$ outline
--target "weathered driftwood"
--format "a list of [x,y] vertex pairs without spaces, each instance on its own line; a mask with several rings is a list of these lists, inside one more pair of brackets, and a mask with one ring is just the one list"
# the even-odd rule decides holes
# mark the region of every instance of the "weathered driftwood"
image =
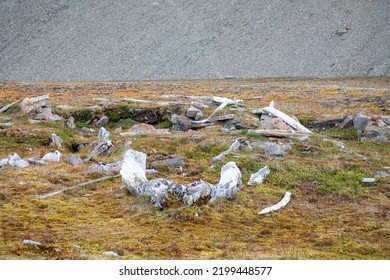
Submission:
[[210,203],[219,198],[226,198],[231,199],[241,186],[241,174],[238,168],[234,162],[230,162],[222,167],[220,182],[215,186],[203,181],[192,183],[186,186],[174,183],[169,180],[161,178],[149,181],[146,178],[146,154],[132,150],[128,150],[125,155],[124,160],[121,170],[121,174],[123,182],[131,194],[139,196],[144,195],[150,197],[152,203],[159,208],[162,209],[165,201],[173,199],[180,201],[184,204],[191,205],[195,203],[199,200],[205,200]]
[[67,191],[81,187],[84,187],[88,185],[100,182],[106,181],[112,179],[118,178],[122,175],[116,175],[112,176],[109,176],[101,178],[96,179],[82,183],[77,184],[66,188],[61,190],[57,191],[42,195],[37,197],[37,199],[42,199],[60,194],[67,192]]
[[273,107],[273,100],[270,104],[270,106],[268,107],[263,108],[263,110],[274,115],[291,126],[292,127],[297,130],[304,133],[309,133],[311,134],[312,132],[301,124],[286,114]]
[[0,113],[3,113],[7,111],[14,105],[17,103],[18,103],[18,101],[14,101],[16,102],[13,102],[5,106],[0,109]]
[[259,212],[258,214],[263,215],[261,214],[266,214],[273,211],[276,211],[285,206],[288,204],[291,198],[291,194],[290,192],[286,192],[286,193],[282,200],[276,204],[266,208]]

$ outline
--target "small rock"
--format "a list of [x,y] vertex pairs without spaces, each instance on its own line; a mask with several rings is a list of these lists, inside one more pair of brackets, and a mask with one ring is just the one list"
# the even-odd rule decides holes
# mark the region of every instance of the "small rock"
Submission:
[[151,166],[156,169],[158,169],[164,166],[167,166],[171,168],[182,168],[184,165],[184,159],[181,157],[174,157],[174,158],[162,160],[158,160],[151,163]]
[[30,164],[37,165],[47,165],[48,163],[46,161],[42,160],[38,160],[32,157],[28,159],[28,161]]
[[367,131],[363,133],[362,132],[362,137],[369,138],[370,138],[376,141],[381,142],[387,142],[389,141],[385,134],[380,131],[376,130],[370,130],[372,131]]
[[137,124],[132,127],[127,131],[124,133],[131,135],[149,134],[156,134],[157,132],[157,131],[152,125],[148,124],[140,123],[141,124]]
[[197,120],[201,120],[203,117],[203,113],[200,109],[193,107],[195,106],[190,106],[192,107],[188,108],[185,115],[187,116],[185,117],[191,118]]
[[263,149],[265,154],[270,155],[279,156],[283,157],[286,153],[287,151],[291,149],[291,146],[284,144],[279,144],[271,142],[253,142],[250,144],[254,147],[259,147]]
[[375,182],[375,178],[363,178],[362,182],[365,183],[371,183]]
[[210,107],[210,106],[207,105],[198,101],[191,101],[191,105],[196,108],[200,110],[206,109]]
[[382,128],[386,127],[386,123],[382,120],[380,120],[377,122],[377,126],[381,128]]
[[259,127],[258,125],[258,129],[266,130],[270,130],[275,129],[275,125],[271,118],[266,118],[268,119],[262,119],[262,122],[261,120]]
[[71,155],[68,155],[67,160],[66,159],[67,163],[68,163],[75,167],[78,167],[80,165],[84,165],[84,161],[77,155],[73,154],[69,154]]
[[262,116],[262,115],[266,115],[268,114],[265,110],[258,108],[254,109],[252,109],[251,112],[252,114]]
[[350,115],[348,116],[341,122],[340,127],[341,129],[348,128],[352,127],[353,125],[353,116]]
[[60,150],[62,149],[62,145],[63,141],[60,137],[53,133],[51,136],[52,141],[52,145],[57,149]]
[[61,158],[61,153],[57,150],[53,153],[49,153],[45,155],[42,159],[43,160],[49,161],[60,162]]
[[191,123],[190,119],[182,115],[173,114],[171,118],[172,126],[172,130],[175,131],[188,131],[191,127]]
[[109,122],[109,118],[108,117],[104,115],[103,117],[98,120],[95,124],[95,127],[99,128],[107,126]]
[[389,177],[390,175],[390,170],[386,171],[379,171],[375,173],[375,176],[382,177]]
[[359,115],[353,119],[353,123],[354,127],[358,132],[358,138],[359,142],[361,140],[362,132],[364,132],[365,129],[368,124],[368,123],[370,119],[369,117],[363,115]]

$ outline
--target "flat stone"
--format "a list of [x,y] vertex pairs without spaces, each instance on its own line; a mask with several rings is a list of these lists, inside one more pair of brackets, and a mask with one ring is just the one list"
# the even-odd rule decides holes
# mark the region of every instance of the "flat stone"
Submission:
[[265,154],[270,155],[283,157],[287,152],[287,151],[291,149],[291,146],[284,144],[279,144],[271,142],[253,142],[250,144],[254,147],[258,147],[263,149]]
[[348,128],[352,127],[353,125],[353,118],[354,120],[353,116],[350,115],[348,116],[341,122],[340,127],[341,129]]
[[187,131],[192,127],[190,119],[185,116],[181,115],[173,114],[171,117],[172,127],[172,131]]
[[68,163],[75,167],[77,167],[81,165],[84,165],[84,161],[77,155],[73,154],[69,154],[66,161]]
[[109,122],[109,118],[108,117],[104,115],[104,116],[99,119],[94,125],[98,128],[105,127],[107,126]]
[[182,168],[184,165],[184,159],[181,157],[174,157],[174,158],[162,160],[158,160],[151,163],[151,166],[156,169],[158,170],[160,168],[164,166],[167,166],[171,168]]
[[375,173],[375,176],[380,177],[390,177],[390,170],[386,170],[388,171],[379,171]]
[[252,109],[251,112],[252,114],[261,116],[262,115],[266,115],[267,113],[266,111],[261,108],[255,108],[257,109]]
[[48,165],[48,162],[47,162],[43,160],[38,160],[32,157],[28,159],[28,161],[30,164],[37,165]]
[[188,108],[185,115],[186,115],[186,117],[193,119],[197,121],[202,119],[203,117],[203,112],[199,109],[193,106],[189,107],[191,108]]

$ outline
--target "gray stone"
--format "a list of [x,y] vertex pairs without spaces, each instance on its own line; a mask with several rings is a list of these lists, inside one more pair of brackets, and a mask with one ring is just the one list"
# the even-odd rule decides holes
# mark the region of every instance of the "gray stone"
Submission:
[[28,159],[28,161],[30,164],[37,165],[48,165],[48,162],[47,162],[43,160],[38,160],[32,157]]
[[377,126],[381,128],[382,128],[386,127],[386,123],[382,120],[380,120],[377,122]]
[[370,119],[369,117],[363,115],[359,115],[353,119],[354,128],[358,131],[358,139],[360,142],[362,134],[367,126]]
[[380,131],[376,130],[370,130],[372,131],[367,131],[363,133],[362,132],[362,137],[369,138],[373,139],[374,141],[383,142],[388,142],[389,140],[385,135],[385,134]]
[[60,150],[62,149],[62,145],[63,141],[60,137],[53,133],[51,136],[52,142],[52,146],[56,149]]
[[173,114],[171,118],[172,126],[172,131],[187,131],[192,127],[190,119],[182,115]]
[[380,177],[390,177],[390,170],[386,170],[388,171],[379,171],[375,173],[375,176]]
[[353,125],[353,118],[354,120],[353,116],[350,115],[348,116],[341,122],[340,127],[341,129],[348,128],[352,127]]
[[174,157],[170,159],[160,160],[155,161],[151,163],[151,166],[156,169],[158,170],[160,168],[164,166],[167,166],[171,168],[182,168],[184,165],[184,160],[183,158],[178,156],[179,157]]
[[186,117],[193,119],[197,121],[202,119],[203,117],[203,112],[199,109],[193,106],[189,107],[191,108],[188,108],[185,115],[186,115]]
[[109,122],[109,118],[108,117],[104,115],[104,116],[99,119],[95,124],[95,127],[99,128],[107,126]]
[[77,155],[73,154],[69,154],[66,161],[68,163],[75,167],[77,167],[81,165],[84,165],[84,161]]
[[206,109],[210,107],[210,106],[198,101],[191,101],[191,105],[196,108],[200,110]]
[[272,143],[274,142],[253,142],[250,144],[254,147],[258,147],[264,150],[264,153],[268,155],[280,156],[283,157],[287,152],[287,151],[291,149],[291,145]]
[[251,112],[252,114],[260,116],[268,114],[267,113],[267,112],[261,108],[255,108],[257,109],[252,109]]
[[275,125],[271,118],[266,118],[268,119],[262,119],[262,120],[259,125],[258,128],[259,129],[266,130],[270,130],[275,129]]

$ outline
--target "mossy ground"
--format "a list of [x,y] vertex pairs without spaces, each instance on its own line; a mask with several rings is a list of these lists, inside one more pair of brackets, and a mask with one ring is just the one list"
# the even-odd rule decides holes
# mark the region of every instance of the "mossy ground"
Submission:
[[[121,137],[113,132],[114,124],[110,123],[112,139],[120,148],[131,139],[133,149],[147,153],[149,162],[174,155],[180,155],[186,160],[183,172],[173,169],[165,169],[149,178],[164,177],[183,184],[203,179],[214,184],[218,182],[222,165],[229,161],[235,161],[242,172],[243,187],[232,200],[217,200],[213,205],[191,206],[171,205],[159,211],[146,198],[130,196],[123,187],[119,178],[73,190],[64,194],[44,199],[35,199],[40,195],[103,176],[89,173],[86,166],[74,168],[64,162],[42,166],[32,166],[22,169],[9,169],[0,172],[1,237],[0,259],[106,259],[102,252],[112,250],[118,252],[122,259],[390,259],[390,178],[379,178],[372,184],[361,183],[362,178],[370,177],[390,164],[390,143],[356,142],[353,131],[333,129],[315,135],[306,142],[295,140],[291,151],[283,159],[265,155],[260,150],[244,148],[227,155],[221,163],[213,163],[211,159],[227,148],[237,137],[260,142],[259,136],[245,133],[225,134],[214,129],[168,135],[144,135],[140,137]],[[181,94],[184,102],[189,95],[216,95],[245,100],[246,108],[260,108],[274,100],[277,108],[308,122],[329,115],[342,116],[364,113],[372,117],[389,114],[389,80],[298,81],[276,80],[231,80],[223,81],[146,82],[83,84],[52,84],[0,83],[0,104],[25,97],[50,93],[50,104],[67,104],[81,107],[94,105],[93,96],[118,100],[128,97],[154,101],[158,99],[166,101],[162,95]],[[71,142],[78,140],[96,141],[96,135],[85,136],[66,128],[62,122],[32,124],[16,110],[3,116],[13,116],[16,124],[0,135],[0,159],[16,152],[24,158],[42,155],[53,150],[50,146],[50,136],[53,132],[64,138],[64,154],[68,155]],[[287,190],[293,193],[291,202],[280,211],[261,216],[256,214],[262,209],[279,201]],[[265,165],[270,166],[271,172],[262,185],[246,186],[249,175]],[[352,154],[343,153],[324,137],[343,141],[347,148],[366,157],[367,162]],[[41,250],[21,244],[24,239],[32,239],[48,246],[49,250]],[[108,162],[118,160],[121,149],[109,157],[95,159]],[[79,154],[84,158],[88,151],[83,151]],[[148,103],[131,105],[153,106]],[[60,248],[60,253],[49,248]],[[81,246],[82,250],[76,249],[74,245]]]

